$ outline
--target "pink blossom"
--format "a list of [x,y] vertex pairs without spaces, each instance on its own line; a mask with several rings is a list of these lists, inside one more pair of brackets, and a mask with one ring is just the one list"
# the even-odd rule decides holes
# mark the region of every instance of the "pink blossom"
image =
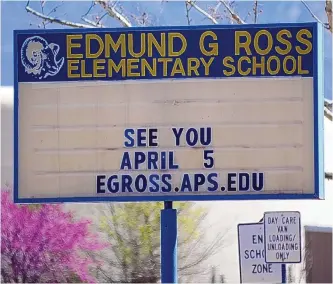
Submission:
[[71,213],[63,211],[61,205],[57,205],[43,204],[36,208],[32,208],[26,205],[21,205],[13,204],[9,191],[2,191],[1,196],[1,245],[2,277],[5,282],[53,282],[66,282],[71,277],[76,276],[80,278],[80,281],[89,282],[94,282],[94,278],[89,273],[89,268],[93,261],[84,253],[87,251],[97,251],[106,247],[106,244],[100,242],[96,235],[92,234],[89,229],[90,221],[86,220],[75,221]]

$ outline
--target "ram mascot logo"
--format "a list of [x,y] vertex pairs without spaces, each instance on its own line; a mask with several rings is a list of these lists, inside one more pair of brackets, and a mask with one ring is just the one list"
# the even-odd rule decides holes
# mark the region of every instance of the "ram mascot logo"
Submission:
[[23,44],[21,50],[21,62],[25,68],[25,72],[39,79],[43,79],[49,76],[55,76],[59,72],[63,65],[64,61],[63,57],[57,61],[57,56],[60,49],[59,45],[52,43],[48,44],[46,40],[39,36],[34,36],[26,39]]

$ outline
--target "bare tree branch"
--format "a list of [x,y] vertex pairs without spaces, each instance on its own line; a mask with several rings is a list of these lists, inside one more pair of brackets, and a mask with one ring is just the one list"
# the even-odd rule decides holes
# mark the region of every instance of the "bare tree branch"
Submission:
[[[41,0],[40,3],[42,12],[44,15],[44,9],[45,1]],[[46,20],[42,21],[43,27],[45,30],[46,26],[45,21]]]
[[306,8],[315,20],[323,25],[325,24],[314,14],[310,8],[305,2],[306,1],[302,0],[301,1]]
[[81,16],[83,17],[87,16],[95,5],[95,1],[92,1],[91,5],[85,14]]
[[254,3],[254,9],[253,7],[254,13],[254,23],[257,23],[258,15],[258,0],[255,0]]
[[326,0],[325,9],[326,14],[328,19],[328,29],[329,29],[331,33],[333,33],[332,16],[332,0]]
[[219,2],[214,6],[209,8],[208,11],[209,11],[211,16],[215,19],[217,20],[222,19],[222,15],[219,11],[220,5],[221,7],[221,2]]
[[331,100],[325,99],[324,102],[325,107],[329,108],[332,112],[333,105],[333,102]]
[[218,23],[215,18],[208,13],[204,10],[194,3],[194,1],[190,0],[186,0],[186,2],[199,12],[209,19],[212,23],[217,24],[218,24]]
[[[324,26],[324,28],[329,29],[327,30],[331,30],[332,29],[328,23],[323,23],[312,11],[310,7],[306,4],[304,0],[301,0],[301,1],[311,15],[317,22]],[[327,5],[327,2],[331,2],[330,1],[326,1],[326,3]],[[332,8],[331,11],[332,13]],[[326,8],[325,9],[326,11]]]
[[102,0],[97,0],[96,3],[100,5],[109,15],[111,17],[119,21],[125,27],[132,27],[132,25],[130,21],[121,13],[116,10],[114,6],[110,5],[108,5],[108,1]]
[[96,22],[90,20],[84,17],[80,18],[85,22],[92,26],[102,28],[106,27],[104,25],[100,24],[100,21]]
[[324,113],[325,117],[332,121],[333,119],[332,110],[331,112],[328,108],[324,107]]
[[190,25],[191,23],[190,15],[190,11],[192,7],[188,2],[189,1],[185,1],[186,14],[187,24]]
[[104,13],[98,20],[97,23],[100,24],[101,24],[102,19],[107,15],[108,15],[108,13]]
[[46,15],[49,16],[53,13],[57,11],[57,9],[61,7],[64,3],[63,0],[60,4],[52,8],[48,14]]
[[223,4],[230,14],[233,20],[237,22],[239,24],[246,24],[245,21],[243,21],[239,15],[224,1],[226,0],[221,0],[219,1]]
[[152,23],[149,19],[149,15],[147,13],[143,12],[142,14],[138,16],[134,14],[131,15],[131,18],[134,19],[134,20],[138,25],[143,26],[148,26],[152,24]]
[[82,23],[78,23],[65,20],[57,18],[50,16],[51,13],[55,11],[57,7],[53,8],[48,15],[45,14],[43,9],[45,1],[41,1],[42,12],[41,13],[35,10],[29,6],[29,0],[26,6],[26,11],[43,20],[42,24],[43,24],[45,29],[45,22],[50,23],[55,23],[66,26],[77,28],[82,28],[105,27],[101,22],[101,18],[97,21],[94,21],[87,18],[88,15],[92,9],[96,4],[96,3],[100,5],[106,12],[102,17],[103,18],[106,14],[120,22],[123,26],[128,27],[132,26],[131,22],[120,12],[116,10],[114,6],[108,3],[109,1],[100,0],[96,1],[93,1],[90,7],[87,12],[83,15],[81,19],[89,25],[87,25]]
[[324,111],[325,117],[332,121],[333,120],[332,115],[333,117],[332,110],[332,101],[330,101],[326,99],[324,101]]
[[73,22],[59,19],[49,16],[43,14],[38,12],[27,5],[26,8],[26,10],[27,12],[32,14],[37,17],[47,21],[51,23],[55,23],[66,26],[77,28],[90,28],[94,27],[91,25],[87,25]]

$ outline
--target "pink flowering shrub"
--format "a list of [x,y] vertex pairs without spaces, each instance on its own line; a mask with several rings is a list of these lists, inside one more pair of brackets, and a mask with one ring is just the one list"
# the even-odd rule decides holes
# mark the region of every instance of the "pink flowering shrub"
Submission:
[[72,214],[68,212],[64,212],[61,205],[51,205],[45,204],[41,205],[36,208],[32,208],[26,205],[18,205],[13,203],[9,192],[3,191],[1,196],[1,274],[3,282],[17,282],[25,283],[29,282],[46,283],[58,283],[71,282],[74,278],[78,282],[94,282],[94,278],[89,275],[89,267],[93,261],[87,256],[86,251],[98,251],[105,247],[106,245],[98,241],[97,237],[89,232],[89,220],[84,220],[74,221]]

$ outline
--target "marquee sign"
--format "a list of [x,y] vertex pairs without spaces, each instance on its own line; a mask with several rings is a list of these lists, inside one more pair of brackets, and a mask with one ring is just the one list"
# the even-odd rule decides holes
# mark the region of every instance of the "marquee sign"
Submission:
[[323,98],[321,34],[317,23],[299,24],[217,26],[104,29],[27,30],[14,32],[15,80],[15,176],[14,180],[15,202],[25,203],[42,202],[136,201],[256,199],[323,199]]

